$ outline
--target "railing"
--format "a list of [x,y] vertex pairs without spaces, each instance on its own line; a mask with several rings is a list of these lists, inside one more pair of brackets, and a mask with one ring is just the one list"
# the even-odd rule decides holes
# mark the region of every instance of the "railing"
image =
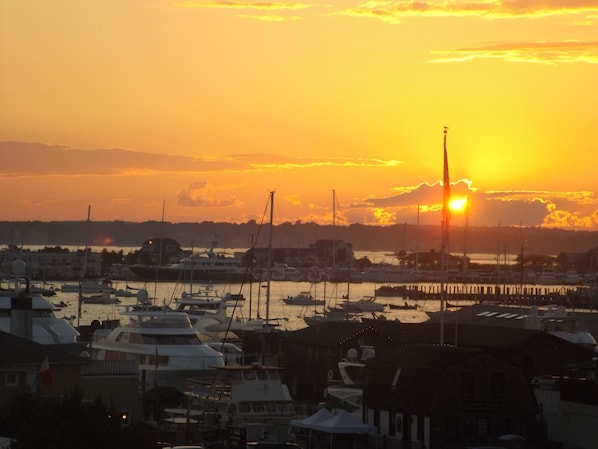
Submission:
[[82,376],[107,376],[111,375],[115,376],[120,375],[139,375],[138,361],[134,360],[124,360],[122,361],[93,361],[88,365],[83,367],[81,373]]

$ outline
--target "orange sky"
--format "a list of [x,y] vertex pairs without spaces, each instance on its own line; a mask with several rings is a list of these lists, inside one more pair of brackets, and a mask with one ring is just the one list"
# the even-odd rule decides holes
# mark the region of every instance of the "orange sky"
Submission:
[[[538,1],[333,1],[265,2],[261,1],[77,0],[0,0],[0,189],[4,193],[2,220],[85,220],[91,204],[93,220],[145,221],[162,219],[172,222],[261,220],[271,191],[276,191],[275,221],[331,223],[332,191],[336,190],[338,223],[415,223],[420,204],[420,223],[440,223],[443,126],[449,126],[448,149],[453,194],[470,198],[469,224],[549,226],[592,229],[598,226],[595,129],[598,99],[598,0]],[[454,216],[453,223],[463,224],[464,216]]]

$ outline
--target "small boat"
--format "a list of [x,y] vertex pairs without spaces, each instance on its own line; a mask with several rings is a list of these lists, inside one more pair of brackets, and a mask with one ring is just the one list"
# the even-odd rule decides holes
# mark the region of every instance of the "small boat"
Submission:
[[55,307],[59,308],[63,308],[68,306],[67,302],[61,301],[58,303],[52,303]]
[[294,296],[289,296],[286,298],[281,299],[285,304],[290,305],[310,306],[311,305],[324,305],[326,300],[319,300],[313,297],[311,293],[306,291],[303,291]]
[[338,304],[341,309],[351,312],[381,312],[385,310],[385,305],[377,302],[375,296],[364,296],[356,301],[351,301],[347,300]]
[[392,310],[414,310],[420,307],[416,304],[410,304],[406,302],[403,304],[388,304],[388,307]]
[[69,284],[64,284],[60,287],[60,291],[65,292],[72,292],[91,293],[114,292],[114,289],[110,280],[106,279],[84,279],[77,283]]
[[81,295],[81,302],[87,304],[117,304],[121,302],[117,297],[112,294],[108,292],[104,292],[96,295],[86,296]]

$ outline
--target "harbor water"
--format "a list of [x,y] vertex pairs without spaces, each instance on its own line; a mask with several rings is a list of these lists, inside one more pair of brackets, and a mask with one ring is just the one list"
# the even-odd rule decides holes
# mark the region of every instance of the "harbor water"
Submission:
[[[285,330],[297,330],[307,326],[303,318],[322,312],[324,306],[306,306],[288,305],[283,302],[283,298],[296,295],[301,292],[310,292],[315,299],[324,299],[327,307],[335,307],[348,299],[354,301],[366,296],[375,296],[375,292],[382,284],[368,283],[339,284],[323,282],[316,283],[283,281],[271,281],[269,299],[267,302],[268,283],[236,284],[214,284],[210,286],[219,293],[242,294],[245,300],[237,303],[237,307],[228,309],[229,313],[242,320],[261,318],[265,319]],[[373,313],[377,317],[382,315],[388,320],[398,320],[402,322],[422,322],[428,319],[427,313],[440,310],[440,284],[418,284],[405,287],[416,289],[425,294],[418,298],[409,295],[401,296],[376,296],[376,302],[386,305],[384,312]],[[78,293],[59,292],[50,300],[55,304],[66,303],[55,315],[69,318],[74,325],[88,325],[94,320],[100,321],[115,319],[125,320],[120,313],[127,307],[137,303],[136,297],[120,297],[120,304],[82,304],[80,317],[78,311]],[[146,289],[154,305],[164,305],[174,308],[176,304],[176,298],[180,298],[184,292],[198,291],[203,286],[165,282],[150,283],[115,281],[112,287],[134,292],[138,289]],[[461,295],[459,292],[484,291],[492,292],[498,286],[464,286],[460,284],[447,284],[446,289],[447,307],[471,305],[476,301]],[[537,286],[527,285],[525,286],[500,286],[514,291],[522,287],[525,291],[542,293]],[[398,309],[389,307],[393,305],[404,305],[405,303],[418,306],[413,309]],[[554,292],[565,291],[566,286],[551,286],[549,290]],[[362,315],[369,318],[374,317],[371,312]]]

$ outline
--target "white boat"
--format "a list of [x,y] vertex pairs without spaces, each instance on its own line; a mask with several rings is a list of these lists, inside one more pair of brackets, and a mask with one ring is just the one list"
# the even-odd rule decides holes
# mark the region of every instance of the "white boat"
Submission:
[[[363,395],[363,382],[365,378],[365,373],[366,361],[376,356],[373,346],[361,346],[361,357],[358,357],[358,349],[352,348],[347,351],[347,357],[339,362],[337,366],[341,377],[340,382],[334,382],[331,378],[329,386],[326,389],[326,394],[351,406],[361,408]],[[332,371],[328,377],[333,377]]]
[[222,337],[222,333],[227,331],[236,332],[247,330],[249,328],[262,327],[263,320],[250,321],[246,321],[233,317],[228,311],[229,308],[235,309],[239,301],[244,301],[243,295],[239,294],[233,294],[229,292],[222,294],[210,284],[201,286],[197,291],[190,293],[183,292],[180,298],[175,299],[175,311],[182,312],[188,314],[192,326],[198,331],[203,334],[218,338]]
[[229,426],[244,427],[248,430],[247,441],[254,441],[262,439],[268,439],[278,441],[285,441],[288,436],[291,420],[305,415],[297,411],[287,386],[283,384],[280,375],[281,367],[265,366],[257,363],[250,365],[228,366],[217,368],[215,377],[210,379],[202,378],[190,378],[190,384],[192,388],[188,394],[192,399],[193,408],[197,408],[206,412],[214,412],[219,417],[218,421],[224,430]]
[[64,292],[79,293],[77,292],[86,293],[99,293],[106,292],[113,293],[115,290],[112,285],[111,281],[107,279],[87,279],[81,281],[77,283],[70,283],[64,284],[60,287],[60,291]]
[[370,296],[366,295],[359,299],[351,301],[347,300],[338,304],[338,307],[345,311],[354,312],[383,312],[385,309],[385,304],[378,303],[375,296]]
[[338,308],[328,308],[321,312],[317,312],[311,315],[303,317],[304,322],[309,326],[317,325],[329,322],[336,322],[353,321],[360,322],[363,315],[361,312],[348,311]]
[[288,305],[298,305],[302,306],[321,305],[325,305],[325,300],[319,300],[313,297],[311,293],[307,291],[303,291],[293,296],[289,296],[281,300]]
[[130,266],[131,271],[135,274],[138,280],[149,281],[192,282],[204,283],[209,282],[229,283],[238,282],[250,282],[255,280],[248,268],[240,257],[232,256],[215,252],[213,246],[205,252],[196,252],[181,259],[175,263],[163,265],[148,265],[136,264]]
[[[595,348],[598,344],[592,334],[585,325],[582,317],[572,312],[568,312],[563,306],[550,305],[543,307],[532,306],[528,307],[509,306],[494,304],[481,303],[461,307],[457,310],[444,313],[444,322],[451,323],[504,327],[519,328],[544,331],[570,342],[584,346]],[[440,311],[427,312],[431,322],[440,322]]]
[[564,306],[548,306],[544,309],[541,309],[536,306],[531,306],[529,314],[524,317],[525,328],[530,329],[542,330],[563,339],[579,345],[597,348],[597,343],[595,339],[583,323],[580,317],[572,313],[568,313]]
[[129,323],[116,326],[112,329],[95,329],[92,348],[92,357],[97,360],[136,360],[139,364],[139,372],[144,388],[148,389],[154,386],[172,386],[184,392],[186,378],[199,375],[203,372],[214,372],[215,368],[224,366],[224,356],[200,340],[200,335],[192,326],[186,313],[173,311],[163,307],[148,305],[147,291],[140,289],[137,306],[129,306],[120,314],[129,318]]
[[102,304],[107,305],[120,303],[120,301],[115,295],[108,292],[103,292],[95,295],[87,296],[81,295],[80,299],[82,303],[89,304]]
[[58,317],[54,314],[61,308],[54,305],[40,294],[32,294],[26,290],[19,290],[20,281],[23,277],[25,272],[25,263],[21,260],[15,260],[12,265],[12,271],[15,277],[14,288],[10,294],[2,293],[0,297],[0,330],[45,345],[49,345],[73,354],[79,355],[86,350],[87,344],[79,341],[80,334],[67,319]]
[[270,275],[272,281],[293,281],[297,282],[302,280],[303,276],[302,272],[300,270],[285,263],[275,263],[271,269]]

